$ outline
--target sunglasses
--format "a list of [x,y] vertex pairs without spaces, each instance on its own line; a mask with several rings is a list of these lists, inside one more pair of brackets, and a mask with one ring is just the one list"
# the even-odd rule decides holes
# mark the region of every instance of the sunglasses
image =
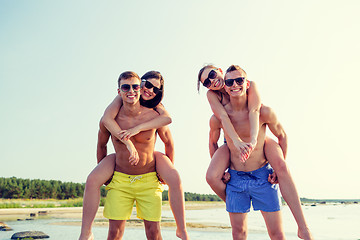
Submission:
[[238,85],[242,85],[244,83],[245,79],[245,77],[238,77],[240,78],[233,79],[229,79],[225,80],[225,85],[229,87],[233,86],[234,80],[237,84]]
[[149,89],[153,88],[153,92],[156,94],[158,94],[161,90],[157,87],[156,87],[150,82],[146,80],[144,81],[142,82],[144,82],[144,86],[148,89]]
[[209,79],[215,79],[217,76],[217,72],[215,71],[219,69],[212,69],[209,73],[207,78],[204,80],[203,85],[204,87],[209,88],[211,85],[211,80]]
[[125,92],[129,92],[132,87],[133,91],[137,92],[140,91],[140,85],[138,84],[131,84],[133,85],[128,84],[124,84],[120,86],[121,91]]

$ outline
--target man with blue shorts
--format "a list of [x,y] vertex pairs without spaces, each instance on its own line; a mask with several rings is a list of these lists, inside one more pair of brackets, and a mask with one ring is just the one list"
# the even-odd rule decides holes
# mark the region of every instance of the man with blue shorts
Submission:
[[[224,133],[231,156],[230,166],[229,168],[230,180],[227,184],[226,193],[226,208],[229,213],[232,229],[233,239],[246,239],[247,235],[247,213],[250,211],[251,203],[254,210],[260,210],[266,223],[268,233],[271,239],[285,239],[282,223],[280,209],[281,202],[280,200],[278,186],[269,182],[268,179],[274,172],[265,157],[264,150],[263,151],[266,134],[266,127],[268,126],[270,130],[278,139],[280,147],[286,151],[287,143],[287,138],[285,132],[272,109],[266,106],[262,106],[260,110],[259,125],[259,132],[256,145],[253,151],[247,160],[243,161],[241,156],[243,153],[238,149],[234,145],[230,138]],[[243,142],[250,142],[250,128],[249,115],[247,103],[247,90],[250,86],[245,71],[238,66],[234,65],[229,67],[225,76],[225,91],[230,95],[230,102],[224,107],[230,119],[235,130]],[[219,138],[222,126],[220,121],[213,115],[210,121],[210,145],[216,145]]]

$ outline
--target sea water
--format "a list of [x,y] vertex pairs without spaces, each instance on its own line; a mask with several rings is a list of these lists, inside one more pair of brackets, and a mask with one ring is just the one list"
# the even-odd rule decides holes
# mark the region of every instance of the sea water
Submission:
[[[316,240],[356,240],[360,239],[360,204],[338,204],[336,205],[327,205],[303,206],[304,213],[309,226]],[[232,239],[231,234],[231,229],[222,229],[221,226],[230,227],[230,223],[228,215],[224,208],[211,208],[213,209],[186,210],[186,216],[187,222],[196,223],[212,226],[210,230],[205,228],[201,229],[188,228],[191,239],[198,240],[213,240]],[[54,224],[62,221],[67,222],[72,221],[68,219],[38,219],[30,221],[11,221],[5,222],[15,231],[5,232],[0,232],[0,240],[8,240],[16,232],[34,230],[41,231],[49,235],[51,239],[77,239],[80,232],[80,226]],[[248,215],[248,227],[249,231],[248,236],[248,240],[258,240],[269,239],[264,221],[259,211],[251,211]],[[282,209],[283,222],[286,238],[290,240],[297,239],[297,225],[288,207],[284,206]],[[146,239],[144,228],[133,228],[129,227],[125,229],[124,239]],[[107,239],[108,227],[93,227],[95,239]],[[176,239],[174,228],[162,228],[161,232],[164,240],[168,240]],[[169,211],[163,211],[163,218],[172,218],[172,213]],[[76,222],[81,220],[72,220]],[[217,230],[215,226],[219,227]]]

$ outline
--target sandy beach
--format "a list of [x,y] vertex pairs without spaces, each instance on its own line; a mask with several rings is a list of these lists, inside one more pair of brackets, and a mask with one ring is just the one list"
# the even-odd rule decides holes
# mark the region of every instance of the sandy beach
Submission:
[[[22,208],[0,209],[0,221],[3,222],[17,220],[29,220],[41,218],[63,219],[67,219],[70,221],[63,221],[55,222],[52,224],[63,225],[72,225],[79,226],[81,225],[82,207],[63,207],[61,208]],[[222,202],[186,202],[186,210],[196,210],[214,208],[221,208],[225,209],[225,204]],[[187,222],[187,226],[190,228],[203,229],[215,229],[213,230],[230,229],[226,226],[218,226],[214,224],[204,223],[197,223]],[[103,217],[103,207],[100,206],[95,218],[94,226],[101,226],[108,227],[108,220]],[[143,222],[133,214],[130,220],[127,221],[127,227],[143,227]],[[161,224],[162,227],[175,228],[175,222],[173,218],[163,218]],[[164,202],[162,210],[170,210],[169,202]],[[137,209],[133,208],[133,213],[135,213]]]

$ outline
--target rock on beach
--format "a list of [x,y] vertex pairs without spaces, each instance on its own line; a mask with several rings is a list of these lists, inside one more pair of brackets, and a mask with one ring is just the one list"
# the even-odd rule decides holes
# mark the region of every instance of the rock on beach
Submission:
[[11,239],[27,239],[25,238],[38,239],[49,238],[49,236],[44,233],[40,231],[25,231],[23,232],[19,232],[12,235]]

